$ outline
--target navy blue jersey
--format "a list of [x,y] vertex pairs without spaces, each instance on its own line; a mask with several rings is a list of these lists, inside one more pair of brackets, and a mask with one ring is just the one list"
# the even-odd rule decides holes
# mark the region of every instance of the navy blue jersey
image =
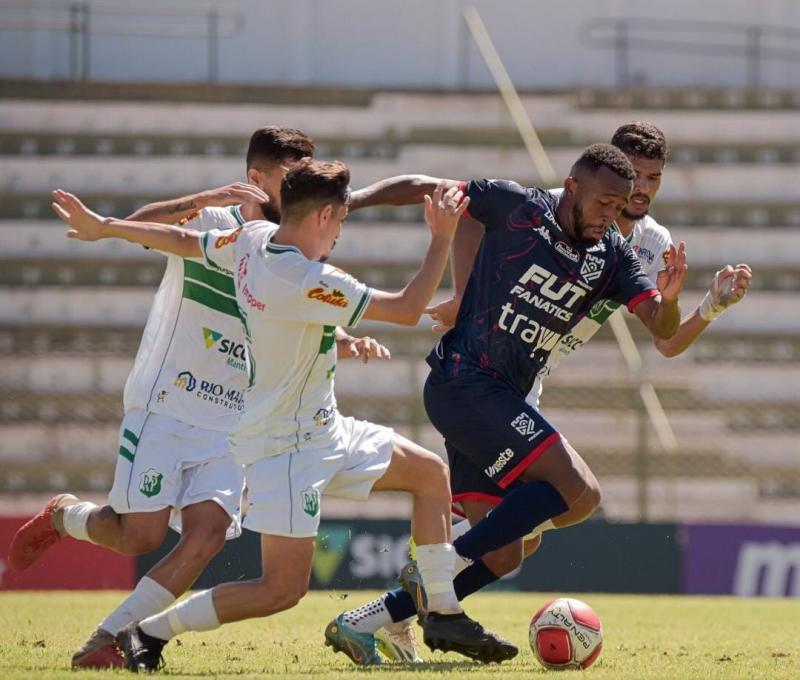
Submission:
[[608,299],[627,305],[630,310],[641,301],[658,294],[629,245],[615,230],[609,230],[600,242],[586,249],[577,245],[556,222],[557,196],[537,188],[527,188],[506,180],[478,180],[461,186],[470,199],[469,214],[485,225],[486,229],[459,311],[455,327],[445,335],[427,359],[434,372],[451,378],[466,373],[481,373],[508,383],[523,396],[529,392],[537,375],[560,340],[599,300]]

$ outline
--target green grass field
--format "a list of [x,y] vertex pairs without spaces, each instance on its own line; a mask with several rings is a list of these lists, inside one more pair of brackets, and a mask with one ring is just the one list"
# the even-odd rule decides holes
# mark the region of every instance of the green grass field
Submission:
[[[745,678],[800,679],[800,605],[797,601],[637,596],[576,595],[590,603],[602,617],[605,631],[604,652],[597,663],[582,674],[595,679],[624,679]],[[184,634],[165,648],[166,674],[175,677],[214,678],[244,678],[268,675],[284,678],[341,678],[364,672],[376,677],[422,680],[458,674],[471,679],[544,677],[547,672],[537,664],[527,644],[527,628],[530,615],[548,595],[535,593],[487,593],[469,599],[467,609],[472,615],[520,645],[521,653],[514,661],[501,665],[484,666],[451,654],[422,655],[431,662],[418,666],[385,665],[379,669],[360,671],[342,654],[334,655],[321,643],[324,624],[343,608],[364,602],[373,593],[353,592],[344,600],[342,593],[312,592],[296,609],[268,619],[226,626],[209,634]],[[126,677],[128,672],[73,672],[69,670],[70,655],[108,611],[121,599],[122,593],[44,592],[30,593],[0,593],[0,678],[7,680]]]

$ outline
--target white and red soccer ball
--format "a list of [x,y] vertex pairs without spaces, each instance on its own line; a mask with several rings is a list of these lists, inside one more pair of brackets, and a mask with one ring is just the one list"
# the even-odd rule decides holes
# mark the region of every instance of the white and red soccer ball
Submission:
[[602,651],[602,624],[596,612],[588,605],[580,600],[569,598],[558,598],[546,603],[533,615],[529,630],[529,639],[532,650],[538,661],[547,668],[555,670],[570,669],[586,669],[596,661]]

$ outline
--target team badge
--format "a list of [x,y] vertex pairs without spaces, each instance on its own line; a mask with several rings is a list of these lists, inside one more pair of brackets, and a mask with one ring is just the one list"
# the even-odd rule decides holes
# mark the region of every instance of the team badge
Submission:
[[161,492],[162,486],[163,474],[151,468],[140,474],[139,491],[145,496],[149,498],[156,496]]
[[315,487],[308,487],[302,491],[303,509],[305,513],[311,517],[315,517],[319,514],[320,506],[320,493]]

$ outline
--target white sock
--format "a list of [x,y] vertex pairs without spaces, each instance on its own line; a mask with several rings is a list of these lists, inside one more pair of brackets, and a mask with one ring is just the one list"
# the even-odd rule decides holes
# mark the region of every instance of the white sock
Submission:
[[139,621],[162,611],[175,601],[173,594],[154,580],[145,575],[139,582],[130,596],[126,599],[100,623],[100,628],[116,636],[119,631],[128,624],[134,621]]
[[142,631],[148,635],[164,640],[168,640],[185,631],[204,631],[216,629],[221,626],[213,604],[213,590],[209,589],[195,594],[159,613],[144,620],[140,624]]
[[62,511],[62,522],[65,532],[70,536],[78,540],[93,542],[88,533],[87,525],[89,514],[98,507],[96,504],[83,501],[67,507]]
[[[471,526],[468,520],[465,519],[453,525],[451,529],[451,544],[459,537],[465,534],[471,527]],[[462,571],[473,562],[463,559],[456,551],[455,556],[454,576]]]
[[392,618],[385,604],[384,596],[382,596],[356,609],[346,611],[343,615],[343,619],[346,624],[358,632],[363,633],[374,633],[380,628],[392,623]]
[[453,575],[455,563],[455,551],[452,545],[448,543],[442,543],[417,546],[417,564],[427,597],[427,606],[429,610],[444,613],[457,613],[462,611],[454,591],[453,582]]

